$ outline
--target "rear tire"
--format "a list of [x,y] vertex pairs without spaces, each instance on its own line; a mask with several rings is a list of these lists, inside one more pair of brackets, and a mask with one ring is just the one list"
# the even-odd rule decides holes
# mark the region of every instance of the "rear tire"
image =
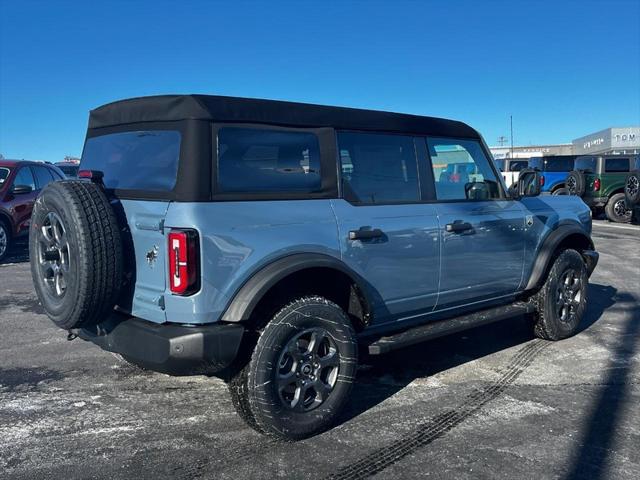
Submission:
[[608,201],[605,207],[605,214],[609,220],[618,223],[629,223],[631,220],[632,211],[626,206],[625,195],[624,193],[616,193]]
[[561,252],[556,258],[541,289],[532,299],[536,306],[534,332],[537,337],[548,340],[559,340],[574,335],[586,310],[588,279],[587,270],[583,257],[574,249],[568,249]]
[[631,209],[635,205],[640,204],[640,171],[634,169],[627,177],[625,184],[625,199],[627,208]]
[[316,296],[306,296],[290,303],[280,310],[263,329],[247,365],[233,377],[229,385],[234,406],[243,419],[258,432],[284,440],[299,440],[322,432],[331,427],[348,399],[355,377],[357,366],[357,345],[354,330],[347,316],[340,307],[324,298]]
[[35,202],[31,224],[29,246],[31,270],[36,294],[49,318],[59,327],[67,330],[97,324],[111,312],[117,300],[122,280],[123,258],[120,232],[114,212],[104,192],[98,185],[85,181],[70,181],[51,182],[44,188]]
[[9,225],[2,219],[0,219],[0,261],[2,261],[7,255],[11,246],[12,241],[11,230]]
[[552,193],[552,195],[556,196],[559,195],[570,195],[570,193],[568,189],[564,187],[560,188],[559,188]]

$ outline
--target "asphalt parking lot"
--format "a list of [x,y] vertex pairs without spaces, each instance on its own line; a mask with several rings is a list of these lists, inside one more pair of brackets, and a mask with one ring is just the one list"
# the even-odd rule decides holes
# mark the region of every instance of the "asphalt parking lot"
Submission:
[[555,344],[534,339],[524,319],[517,318],[426,343],[374,359],[362,365],[352,400],[339,425],[325,434],[294,444],[270,441],[248,429],[235,414],[223,381],[202,377],[178,378],[140,370],[81,340],[71,341],[43,315],[32,288],[26,244],[17,244],[0,269],[0,477],[17,478],[326,478],[360,478],[375,474],[380,478],[639,478],[640,463],[640,228],[595,221],[593,237],[602,259],[591,280],[588,312],[578,336]]

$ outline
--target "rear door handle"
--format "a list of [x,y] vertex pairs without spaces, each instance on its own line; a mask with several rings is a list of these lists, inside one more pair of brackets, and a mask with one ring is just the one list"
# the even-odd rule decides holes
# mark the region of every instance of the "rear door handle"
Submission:
[[383,231],[377,228],[373,229],[369,227],[361,227],[357,230],[353,230],[349,231],[349,240],[364,240],[378,238],[383,237],[384,235]]
[[445,228],[447,232],[460,233],[466,231],[474,229],[471,223],[465,222],[461,220],[457,220],[452,223],[447,224]]

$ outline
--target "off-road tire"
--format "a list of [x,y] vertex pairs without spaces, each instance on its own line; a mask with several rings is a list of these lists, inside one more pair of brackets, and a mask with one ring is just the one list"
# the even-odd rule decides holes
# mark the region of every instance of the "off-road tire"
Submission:
[[625,200],[627,208],[631,209],[635,205],[640,204],[640,171],[634,169],[627,177],[625,184]]
[[[605,207],[605,212],[606,216],[610,221],[618,223],[629,223],[631,220],[632,211],[626,206],[625,195],[624,193],[617,193],[610,197]],[[624,213],[620,212],[624,211]]]
[[569,173],[565,182],[566,187],[568,190],[570,195],[574,195],[582,197],[586,190],[586,181],[585,176],[583,172],[579,170],[574,170]]
[[4,246],[0,244],[0,262],[7,256],[12,244],[12,234],[10,226],[4,219],[0,218],[0,241],[4,241]]
[[[544,283],[539,291],[533,296],[532,300],[536,308],[534,315],[534,332],[537,337],[548,340],[558,340],[566,338],[575,334],[586,310],[588,282],[587,268],[584,260],[578,252],[572,249],[567,249],[560,252],[555,258]],[[579,302],[575,304],[573,315],[565,321],[561,319],[558,309],[560,291],[563,287],[562,279],[569,270],[574,271],[580,282],[579,291]]]
[[[36,293],[47,315],[58,326],[66,330],[97,324],[111,312],[117,300],[123,276],[123,258],[121,237],[115,213],[101,187],[89,181],[67,180],[51,183],[44,188],[35,202],[31,223],[29,247],[31,270]],[[53,219],[64,228],[62,241],[55,244],[66,245],[67,257],[65,288],[62,294],[57,294],[46,279],[48,264],[44,261],[47,245],[46,226],[53,223]],[[47,234],[51,238],[51,230]]]
[[562,187],[553,191],[552,195],[556,196],[561,195],[570,195],[570,191],[566,187]]
[[[256,345],[246,366],[235,375],[229,383],[233,403],[240,416],[253,428],[259,432],[278,439],[290,441],[306,438],[325,431],[333,425],[349,397],[356,373],[358,349],[354,330],[345,312],[333,302],[318,296],[306,296],[291,302],[278,311],[260,332]],[[279,392],[278,383],[283,356],[293,340],[315,328],[327,334],[326,341],[331,342],[338,356],[338,366],[335,375],[335,382],[330,392],[318,406],[307,411],[295,411],[285,404]],[[299,366],[305,367],[307,360],[300,360]]]

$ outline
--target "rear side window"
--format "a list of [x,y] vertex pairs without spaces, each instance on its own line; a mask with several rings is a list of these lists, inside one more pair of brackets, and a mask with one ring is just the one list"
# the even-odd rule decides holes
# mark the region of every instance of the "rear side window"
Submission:
[[270,192],[314,192],[321,190],[320,157],[319,141],[314,133],[268,129],[224,127],[218,131],[218,187],[221,192],[243,192],[247,193]]
[[0,188],[2,188],[2,187],[9,175],[10,171],[8,168],[0,167]]
[[341,163],[343,190],[345,198],[356,203],[370,204],[415,202],[420,200],[416,155],[413,138],[408,136],[346,132],[338,132],[338,139],[339,154]]
[[434,175],[437,200],[484,200],[500,198],[500,192],[496,176],[478,141],[464,140],[431,137],[427,139]]
[[611,173],[620,172],[629,172],[629,158],[606,158],[605,161],[605,172]]
[[98,170],[104,173],[104,183],[107,188],[127,190],[156,191],[168,191],[173,190],[176,180],[180,150],[181,136],[178,131],[170,130],[155,130],[151,131],[136,131],[117,133],[88,138],[85,144],[80,168],[86,170]]
[[555,172],[568,172],[573,170],[574,164],[574,158],[555,158],[551,157],[553,158],[544,159],[544,171]]
[[38,189],[43,189],[47,185],[55,180],[48,168],[44,167],[36,166],[32,167],[35,173],[38,185]]
[[36,190],[36,186],[34,178],[32,172],[30,168],[25,166],[25,167],[20,168],[14,180],[13,185],[16,186],[20,185],[21,186],[31,186],[32,190]]

